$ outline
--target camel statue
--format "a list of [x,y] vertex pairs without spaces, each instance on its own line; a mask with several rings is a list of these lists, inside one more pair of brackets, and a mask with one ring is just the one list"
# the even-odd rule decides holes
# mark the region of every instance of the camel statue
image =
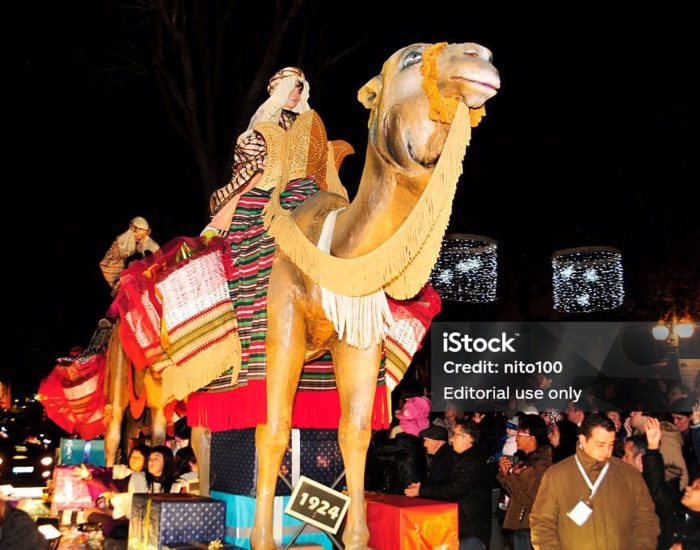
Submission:
[[[161,399],[160,385],[149,370],[139,371],[133,368],[120,343],[118,325],[111,335],[106,352],[106,368],[105,392],[108,403],[105,418],[106,422],[104,439],[106,464],[110,467],[114,465],[121,439],[122,424],[129,402],[130,384],[135,393],[139,395],[138,403],[132,403],[131,417],[140,417],[145,407],[149,409],[151,414],[150,431],[152,445],[165,444],[167,423],[165,407]],[[127,422],[127,441],[131,435],[130,431],[138,430],[138,425],[133,422]]]
[[[357,195],[351,203],[336,193],[320,192],[296,208],[285,223],[279,210],[268,212],[269,231],[278,242],[268,292],[267,376],[267,421],[256,428],[256,444],[259,461],[255,520],[250,543],[255,550],[276,548],[273,538],[273,499],[277,474],[290,434],[293,401],[304,359],[325,350],[331,350],[341,405],[339,443],[345,465],[348,493],[351,498],[343,541],[347,549],[366,548],[369,538],[365,515],[364,490],[365,459],[370,437],[370,419],[381,355],[381,340],[373,338],[361,345],[339,337],[339,323],[330,320],[324,294],[328,287],[339,295],[359,297],[381,290],[401,299],[414,295],[427,279],[436,258],[449,217],[453,193],[431,190],[434,208],[425,209],[421,223],[413,223],[414,212],[425,200],[426,190],[442,161],[453,127],[461,124],[464,137],[451,161],[458,168],[447,178],[456,184],[468,138],[469,126],[465,107],[478,110],[501,86],[498,73],[491,63],[491,51],[477,44],[415,44],[399,50],[385,62],[382,72],[361,89],[357,98],[370,110],[369,135],[365,165]],[[333,259],[339,269],[314,269],[325,257]],[[329,245],[330,255],[314,246],[324,234]],[[401,231],[410,235],[410,242],[390,244]],[[335,218],[335,229],[329,229],[326,219],[332,211]],[[261,128],[266,140],[275,132]],[[308,243],[299,245],[300,234]],[[393,252],[386,252],[385,246],[393,246]]]

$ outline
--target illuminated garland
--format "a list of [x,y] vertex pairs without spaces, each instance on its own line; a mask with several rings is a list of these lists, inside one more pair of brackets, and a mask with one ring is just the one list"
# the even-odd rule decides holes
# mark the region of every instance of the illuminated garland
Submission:
[[552,255],[554,310],[568,312],[590,312],[614,309],[622,305],[624,297],[623,270],[620,250],[608,247],[583,247],[558,251]]
[[443,241],[440,255],[431,275],[431,281],[435,289],[443,299],[474,303],[484,303],[496,301],[497,281],[497,241],[483,236],[459,234],[453,234],[447,236]]

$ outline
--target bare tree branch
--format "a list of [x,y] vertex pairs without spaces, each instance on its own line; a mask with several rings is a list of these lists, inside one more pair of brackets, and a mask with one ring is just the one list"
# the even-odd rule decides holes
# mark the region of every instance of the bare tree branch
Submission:
[[[179,136],[191,147],[201,178],[201,187],[205,197],[223,183],[226,166],[222,159],[233,150],[236,136],[244,129],[259,99],[263,95],[268,78],[276,70],[293,26],[299,39],[296,58],[299,66],[308,66],[307,72],[313,70],[316,80],[336,64],[359,48],[367,41],[366,32],[364,37],[355,41],[338,53],[337,36],[325,42],[323,21],[328,15],[321,0],[276,0],[272,6],[246,6],[245,14],[249,17],[249,8],[264,14],[266,24],[258,33],[261,41],[268,39],[264,47],[249,51],[250,33],[245,32],[246,21],[234,19],[239,5],[235,0],[132,0],[132,4],[126,7],[130,25],[124,25],[127,42],[126,52],[114,56],[120,61],[109,71],[137,75],[152,74],[155,78],[168,122]],[[227,32],[237,23],[244,29],[239,38]],[[251,59],[256,71],[251,75]],[[225,91],[226,103],[221,102]]]
[[345,57],[353,52],[365,44],[368,40],[368,36],[365,36],[335,56],[331,58],[327,58],[320,66],[317,72],[316,77],[319,79],[325,72],[336,64],[340,61]]
[[[276,3],[278,14],[272,32],[270,42],[260,65],[237,114],[235,128],[243,129],[247,120],[251,115],[257,99],[261,94],[269,77],[272,73],[279,56],[285,36],[292,22],[296,19],[305,0],[293,0],[288,3],[281,0]],[[234,148],[235,136],[231,143],[230,148]],[[287,9],[283,10],[286,5]]]

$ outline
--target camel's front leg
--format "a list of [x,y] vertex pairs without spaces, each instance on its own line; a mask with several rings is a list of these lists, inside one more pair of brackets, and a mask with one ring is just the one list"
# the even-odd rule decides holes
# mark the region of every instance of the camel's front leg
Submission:
[[210,496],[210,468],[211,446],[211,431],[205,427],[195,426],[191,430],[190,442],[196,456],[199,474],[199,488],[201,496]]
[[119,326],[117,325],[114,329],[107,351],[109,379],[108,390],[111,409],[105,435],[105,451],[106,465],[111,468],[115,462],[121,440],[121,431],[123,419],[128,402],[128,370],[131,366],[123,350],[118,337]]
[[121,440],[121,428],[126,406],[116,403],[111,405],[111,417],[107,426],[105,436],[105,459],[107,467],[113,467],[114,465]]
[[150,409],[151,415],[151,446],[164,445],[166,440],[166,436],[167,420],[165,415],[163,406],[159,406]]
[[376,346],[362,350],[341,343],[333,351],[333,359],[336,379],[341,401],[341,415],[339,429],[339,443],[345,466],[348,493],[351,498],[343,541],[346,549],[356,549],[367,548],[369,534],[366,524],[366,513],[364,499],[364,484],[366,455],[371,435],[371,419],[375,395],[378,371],[381,358],[381,346]]
[[[258,425],[256,432],[256,450],[258,461],[255,520],[250,540],[253,550],[275,549],[273,534],[273,503],[275,487],[280,465],[290,437],[293,401],[303,365],[306,345],[302,312],[294,305],[296,290],[287,276],[278,276],[276,282],[274,270],[268,295],[268,332],[266,340],[267,363],[266,370],[266,384],[267,412],[266,423]],[[283,278],[285,282],[281,284],[274,284]]]

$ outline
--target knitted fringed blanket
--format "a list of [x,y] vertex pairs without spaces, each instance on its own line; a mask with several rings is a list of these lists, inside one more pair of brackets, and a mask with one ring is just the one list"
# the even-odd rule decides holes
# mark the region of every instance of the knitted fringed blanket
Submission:
[[441,310],[441,300],[439,295],[428,282],[421,290],[416,297],[408,300],[396,300],[388,296],[388,303],[394,319],[384,343],[384,352],[386,359],[386,383],[391,392],[403,378],[416,352],[421,348],[421,344],[431,324],[432,320]]
[[45,408],[48,417],[67,432],[78,435],[83,439],[90,440],[105,433],[105,398],[103,388],[105,373],[105,353],[83,356],[65,361],[61,361],[41,383],[37,397]]
[[129,266],[122,276],[117,302],[121,318],[120,336],[124,350],[137,367],[151,366],[154,372],[162,374],[162,400],[183,399],[191,392],[204,386],[223,372],[229,371],[234,378],[240,352],[234,312],[228,295],[225,244],[220,238],[211,239],[206,246],[199,239],[179,238],[170,242],[150,257]]

